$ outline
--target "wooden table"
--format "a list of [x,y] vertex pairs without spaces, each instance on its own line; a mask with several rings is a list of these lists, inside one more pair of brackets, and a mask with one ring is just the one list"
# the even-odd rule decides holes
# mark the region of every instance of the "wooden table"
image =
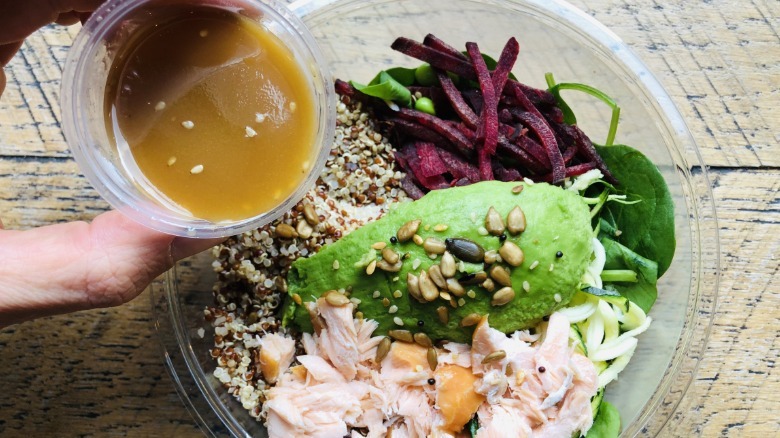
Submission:
[[[779,351],[780,265],[780,134],[780,3],[774,0],[712,1],[695,2],[680,0],[592,0],[575,3],[619,34],[657,74],[688,122],[710,172],[720,229],[722,275],[720,280],[719,305],[704,360],[675,420],[664,432],[664,436],[780,436],[780,384],[775,366]],[[30,322],[0,331],[0,436],[83,435],[198,436],[198,429],[178,398],[164,368],[151,323],[149,297],[144,295],[122,308],[84,312]],[[7,228],[24,229],[57,222],[87,219],[108,208],[78,171],[60,132],[59,83],[63,61],[77,28],[49,27],[31,37],[7,69],[9,84],[0,104],[0,216]]]

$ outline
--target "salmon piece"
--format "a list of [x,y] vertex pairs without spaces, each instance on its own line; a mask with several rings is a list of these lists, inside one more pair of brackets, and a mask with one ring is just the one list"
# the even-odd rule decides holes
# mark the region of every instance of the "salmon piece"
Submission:
[[348,380],[354,379],[357,373],[357,365],[359,357],[357,331],[352,316],[353,304],[338,307],[330,305],[323,297],[317,301],[317,314],[324,320],[325,326],[319,334],[319,346],[322,356],[330,361],[344,376]]
[[452,342],[446,342],[443,346],[438,355],[438,364],[451,364],[460,366],[466,368],[471,368],[471,346],[467,344],[456,343]]
[[263,336],[260,340],[260,349],[258,358],[261,372],[266,381],[273,383],[277,380],[279,375],[285,372],[289,367],[294,359],[295,347],[295,342],[291,337],[277,333],[271,333]]
[[532,432],[530,427],[524,420],[524,416],[516,414],[517,408],[510,405],[495,404],[497,405],[484,405],[480,408],[479,415],[480,428],[477,431],[476,438],[506,438],[509,436],[520,438],[531,436]]
[[391,347],[390,351],[381,364],[381,378],[386,383],[420,386],[427,385],[427,381],[433,375],[427,360],[427,349],[417,344],[400,342],[394,342]]
[[434,373],[434,377],[436,381],[436,405],[440,411],[443,421],[439,428],[448,433],[454,434],[460,432],[486,398],[475,391],[474,386],[477,378],[469,369],[456,365],[439,365]]

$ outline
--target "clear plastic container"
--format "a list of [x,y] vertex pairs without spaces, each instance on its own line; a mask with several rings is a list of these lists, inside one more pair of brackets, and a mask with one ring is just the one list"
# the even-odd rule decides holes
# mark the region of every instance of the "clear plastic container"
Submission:
[[[108,74],[114,59],[138,28],[143,16],[139,11],[170,3],[163,0],[111,0],[102,5],[87,22],[73,44],[66,62],[62,82],[63,129],[68,143],[79,166],[90,182],[111,205],[139,223],[169,234],[203,238],[228,236],[261,226],[277,218],[301,199],[306,192],[312,188],[326,161],[335,127],[335,105],[336,99],[328,66],[315,40],[299,18],[284,5],[273,0],[201,0],[192,3],[231,10],[250,18],[279,38],[292,52],[301,68],[308,72],[318,124],[312,149],[313,164],[305,177],[294,191],[271,210],[251,217],[216,223],[194,217],[167,203],[161,202],[136,166],[126,164],[129,151],[120,152],[110,140],[104,119],[104,99]],[[235,178],[232,174],[224,178]]]
[[[444,0],[417,1],[411,0],[302,0],[290,6],[310,28],[337,77],[368,81],[379,69],[397,65],[413,66],[417,63],[389,50],[389,45],[399,35],[419,40],[430,32],[455,45],[475,40],[486,53],[498,53],[509,36],[516,36],[522,48],[514,72],[521,81],[544,88],[544,72],[553,72],[558,82],[583,82],[609,93],[623,109],[616,140],[642,150],[658,165],[673,193],[678,244],[673,264],[658,283],[659,297],[650,314],[655,320],[648,331],[640,336],[638,348],[629,365],[607,389],[607,399],[616,405],[623,419],[623,436],[658,436],[687,391],[706,346],[717,296],[719,249],[714,206],[705,168],[687,127],[662,86],[625,44],[605,27],[567,3],[557,0],[498,1]],[[208,253],[183,262],[152,287],[152,301],[167,366],[184,403],[207,435],[266,436],[264,427],[248,415],[212,375],[215,365],[208,352],[214,341],[208,336],[201,340],[196,331],[205,326],[201,310],[212,302],[211,288],[214,280]],[[603,142],[611,115],[601,104],[573,93],[566,95],[586,133],[598,142]]]

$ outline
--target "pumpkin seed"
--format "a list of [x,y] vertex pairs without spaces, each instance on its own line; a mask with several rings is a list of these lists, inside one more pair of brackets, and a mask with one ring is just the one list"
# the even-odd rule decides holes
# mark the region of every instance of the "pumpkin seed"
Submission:
[[507,353],[503,350],[498,350],[491,353],[484,357],[481,363],[483,364],[487,364],[501,360],[505,358]]
[[320,222],[319,216],[317,215],[313,205],[306,203],[308,204],[304,204],[304,210],[303,208],[304,216],[305,220],[313,227],[319,224]]
[[419,278],[410,272],[407,275],[407,288],[411,296],[419,301],[424,302],[424,300],[422,297],[419,284]]
[[435,349],[435,348],[430,347],[432,348],[428,348],[427,353],[427,359],[431,370],[435,371],[438,365],[438,355]]
[[484,271],[480,271],[472,274],[467,274],[459,279],[460,284],[465,285],[475,285],[483,283],[487,279],[487,275]]
[[502,259],[508,264],[514,267],[520,266],[524,260],[524,254],[522,250],[514,243],[506,240],[499,250],[499,253]]
[[327,303],[333,306],[338,307],[342,307],[350,303],[349,298],[335,290],[332,290],[325,293],[324,297]]
[[495,250],[490,250],[486,252],[485,251],[484,259],[484,263],[488,264],[492,264],[497,262],[498,256],[498,252]]
[[384,259],[377,261],[377,267],[384,271],[389,272],[399,272],[401,269],[403,264],[400,260],[394,264],[390,264]]
[[445,306],[441,306],[436,309],[437,315],[441,323],[446,325],[449,321],[449,314],[448,310]]
[[446,301],[451,301],[452,299],[451,295],[447,292],[445,291],[441,291],[439,295],[440,297],[441,298]]
[[366,269],[366,273],[367,275],[371,275],[374,273],[377,266],[377,262],[376,260],[372,260],[369,264]]
[[389,263],[391,265],[397,264],[400,259],[400,258],[399,254],[390,248],[386,247],[382,250],[382,255],[383,259]]
[[450,252],[446,251],[445,252],[442,257],[440,264],[441,272],[444,277],[449,278],[454,277],[457,271],[457,265],[455,259]]
[[493,292],[495,289],[495,284],[491,278],[488,278],[480,285],[489,292]]
[[526,219],[523,211],[519,206],[515,206],[509,213],[507,217],[507,227],[508,231],[512,234],[516,234],[520,233],[524,231],[526,227]]
[[414,341],[412,333],[407,330],[389,330],[388,335],[395,340],[408,343],[412,343]]
[[419,228],[421,222],[420,218],[416,220],[413,220],[406,223],[397,231],[396,236],[399,242],[405,242],[411,239],[415,234]]
[[440,239],[429,237],[423,241],[423,247],[427,253],[432,254],[443,254],[447,248],[444,241],[443,243]]
[[461,320],[461,324],[459,324],[463,327],[467,327],[472,326],[477,324],[481,321],[482,317],[483,316],[477,313],[473,313],[466,316]]
[[524,188],[524,186],[522,185],[518,185],[514,187],[511,190],[513,194],[518,194],[522,192]]
[[276,233],[277,237],[286,239],[290,239],[298,236],[298,232],[289,224],[282,223],[276,226]]
[[479,263],[483,262],[485,254],[484,248],[475,242],[465,238],[449,238],[445,240],[446,249],[454,256],[463,261],[473,263]]
[[512,286],[510,274],[508,270],[502,266],[498,265],[494,265],[489,271],[490,277],[494,280],[499,284],[503,286]]
[[384,337],[380,342],[377,347],[375,359],[375,363],[380,363],[388,354],[392,344],[390,337]]
[[502,234],[505,230],[505,226],[503,220],[501,216],[495,208],[491,206],[485,218],[485,229],[492,235],[497,236]]
[[420,274],[419,279],[419,286],[421,294],[424,300],[429,302],[437,299],[439,295],[439,291],[435,284],[431,279],[426,271],[422,270]]
[[446,290],[446,280],[442,273],[439,265],[432,265],[428,270],[428,274],[431,279],[435,283],[438,288]]
[[422,332],[418,332],[413,335],[414,342],[424,347],[429,348],[433,346],[432,340],[430,339],[428,335]]
[[462,297],[466,292],[464,287],[454,278],[450,278],[446,280],[446,285],[449,292],[458,297]]
[[501,306],[507,304],[512,301],[515,297],[515,291],[510,287],[505,287],[498,290],[492,297],[491,301],[491,305],[496,306]]
[[304,239],[308,239],[312,234],[314,230],[309,223],[304,220],[299,221],[296,227],[296,230],[300,237]]

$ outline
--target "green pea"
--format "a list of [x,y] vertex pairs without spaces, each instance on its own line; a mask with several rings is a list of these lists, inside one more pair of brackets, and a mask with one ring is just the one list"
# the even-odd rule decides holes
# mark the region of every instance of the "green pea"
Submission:
[[415,69],[415,79],[417,83],[423,86],[432,86],[438,84],[438,80],[435,73],[430,65],[425,62]]
[[436,115],[436,114],[433,102],[430,98],[424,97],[416,99],[415,105],[415,109],[419,111],[427,113],[432,115]]

